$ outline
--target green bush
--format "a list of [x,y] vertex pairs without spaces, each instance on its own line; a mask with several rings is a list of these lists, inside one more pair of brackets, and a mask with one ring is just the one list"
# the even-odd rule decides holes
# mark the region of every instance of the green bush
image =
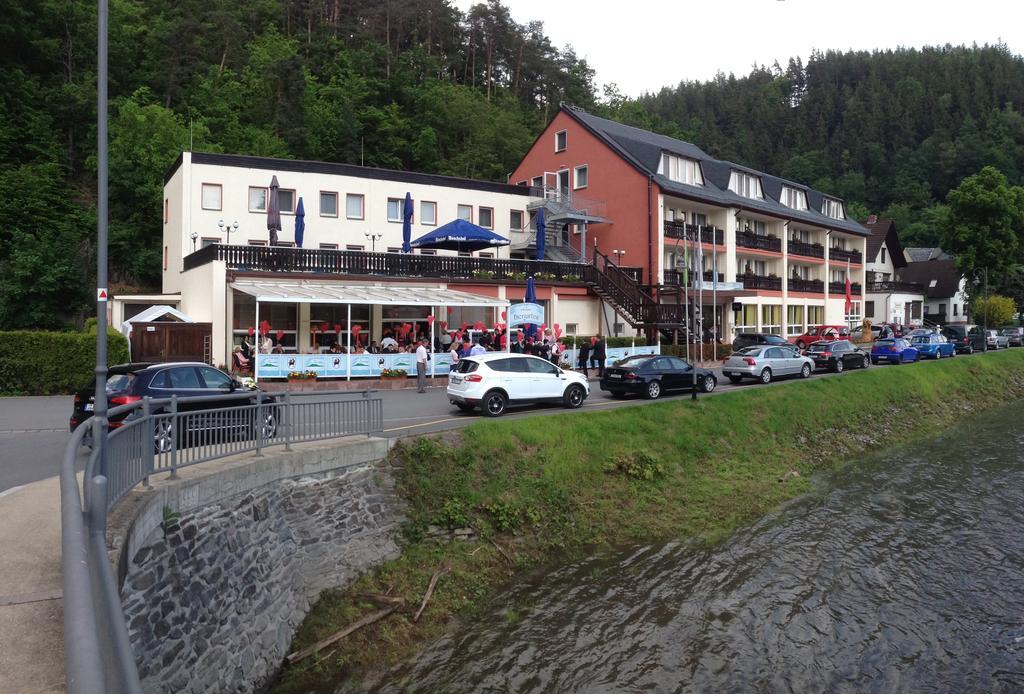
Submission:
[[[96,325],[94,321],[82,332],[14,331],[0,332],[0,395],[45,395],[70,393],[83,387],[92,379],[95,367],[95,353]],[[130,360],[127,339],[113,328],[108,328],[108,365],[124,363]]]

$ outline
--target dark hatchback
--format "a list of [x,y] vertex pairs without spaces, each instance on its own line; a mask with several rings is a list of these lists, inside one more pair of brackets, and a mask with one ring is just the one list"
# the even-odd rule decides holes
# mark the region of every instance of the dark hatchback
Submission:
[[601,389],[609,392],[615,397],[631,394],[641,395],[649,399],[656,399],[664,392],[674,390],[692,390],[695,384],[700,391],[710,393],[717,387],[717,378],[711,371],[694,367],[679,357],[652,355],[637,355],[625,358],[606,370],[600,382]]
[[817,369],[828,369],[838,373],[848,368],[867,368],[871,363],[869,353],[846,340],[838,340],[830,342],[816,342],[809,346],[804,354],[813,360]]
[[735,336],[732,343],[732,351],[737,352],[747,347],[758,346],[788,346],[791,344],[779,335],[760,333],[742,333]]
[[[109,367],[106,389],[109,409],[141,401],[146,396],[156,399],[169,398],[173,395],[179,397],[178,412],[242,406],[253,403],[257,394],[265,404],[277,401],[273,396],[247,389],[227,373],[206,364],[205,363],[133,363]],[[69,424],[71,431],[93,416],[95,379],[89,385],[75,394],[73,412]],[[278,425],[272,408],[265,412],[264,435],[268,438],[273,437]],[[234,395],[216,403],[188,403],[189,398],[213,395]],[[113,416],[109,424],[111,430],[120,427],[129,413]],[[244,423],[252,427],[246,416]],[[167,411],[166,407],[153,412]],[[165,442],[162,446],[170,446]]]

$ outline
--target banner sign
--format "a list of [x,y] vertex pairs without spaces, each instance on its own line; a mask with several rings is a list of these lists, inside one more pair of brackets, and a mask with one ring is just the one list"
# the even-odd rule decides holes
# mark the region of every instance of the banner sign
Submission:
[[515,326],[527,324],[541,325],[545,323],[543,306],[535,303],[524,303],[510,304],[507,310],[508,326]]

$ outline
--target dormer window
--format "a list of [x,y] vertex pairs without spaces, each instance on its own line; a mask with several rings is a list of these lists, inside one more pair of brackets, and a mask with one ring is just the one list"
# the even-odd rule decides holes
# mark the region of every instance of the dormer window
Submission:
[[824,198],[822,206],[822,214],[830,218],[842,220],[846,218],[842,202],[834,199]]
[[744,197],[755,199],[763,199],[764,197],[759,177],[735,170],[733,170],[730,175],[729,190]]
[[703,177],[699,163],[695,160],[666,153],[663,153],[659,167],[658,173],[673,181],[691,185],[704,185]]
[[782,203],[791,209],[798,210],[808,210],[806,195],[805,191],[788,186],[783,186],[782,193]]
[[567,146],[567,131],[564,130],[556,132],[555,137],[555,152],[561,152],[566,150]]

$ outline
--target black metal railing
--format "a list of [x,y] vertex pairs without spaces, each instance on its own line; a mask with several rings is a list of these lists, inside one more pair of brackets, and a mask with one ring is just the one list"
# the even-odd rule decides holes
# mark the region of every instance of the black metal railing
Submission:
[[665,221],[663,225],[664,234],[670,238],[694,240],[698,233],[702,243],[713,245],[724,245],[724,230],[713,226],[705,225],[698,225],[672,221]]
[[252,246],[213,244],[184,257],[183,269],[188,270],[215,261],[223,261],[232,270],[340,275],[488,280],[525,280],[528,276],[564,282],[582,282],[584,263],[541,261],[518,259],[387,253],[326,249],[309,249],[273,246]]
[[793,277],[788,280],[788,290],[793,291],[824,294],[824,282],[821,280],[813,280]]
[[787,249],[789,254],[818,258],[824,258],[824,247],[822,244],[805,242],[796,240],[789,240],[787,244]]
[[848,262],[860,264],[862,263],[862,255],[860,251],[856,250],[848,250],[837,247],[830,247],[829,252],[829,259],[833,261]]
[[867,283],[867,291],[870,293],[895,292],[900,292],[916,294],[924,294],[924,289],[923,285],[917,283],[900,281],[876,281]]
[[[664,272],[664,285],[685,285],[684,272],[676,270],[670,270]],[[711,271],[706,271],[702,273],[702,278],[705,283],[710,283],[715,281],[715,274]],[[720,272],[718,275],[718,283],[725,283],[725,274]]]
[[780,277],[749,275],[737,275],[737,281],[742,282],[744,289],[751,290],[772,290],[781,291],[782,287],[782,280]]
[[737,246],[781,253],[781,239],[777,237],[761,235],[746,231],[736,233]]
[[[829,294],[845,294],[846,291],[845,286],[845,282],[829,282]],[[851,283],[851,294],[858,295],[862,294],[862,288],[860,283]]]

